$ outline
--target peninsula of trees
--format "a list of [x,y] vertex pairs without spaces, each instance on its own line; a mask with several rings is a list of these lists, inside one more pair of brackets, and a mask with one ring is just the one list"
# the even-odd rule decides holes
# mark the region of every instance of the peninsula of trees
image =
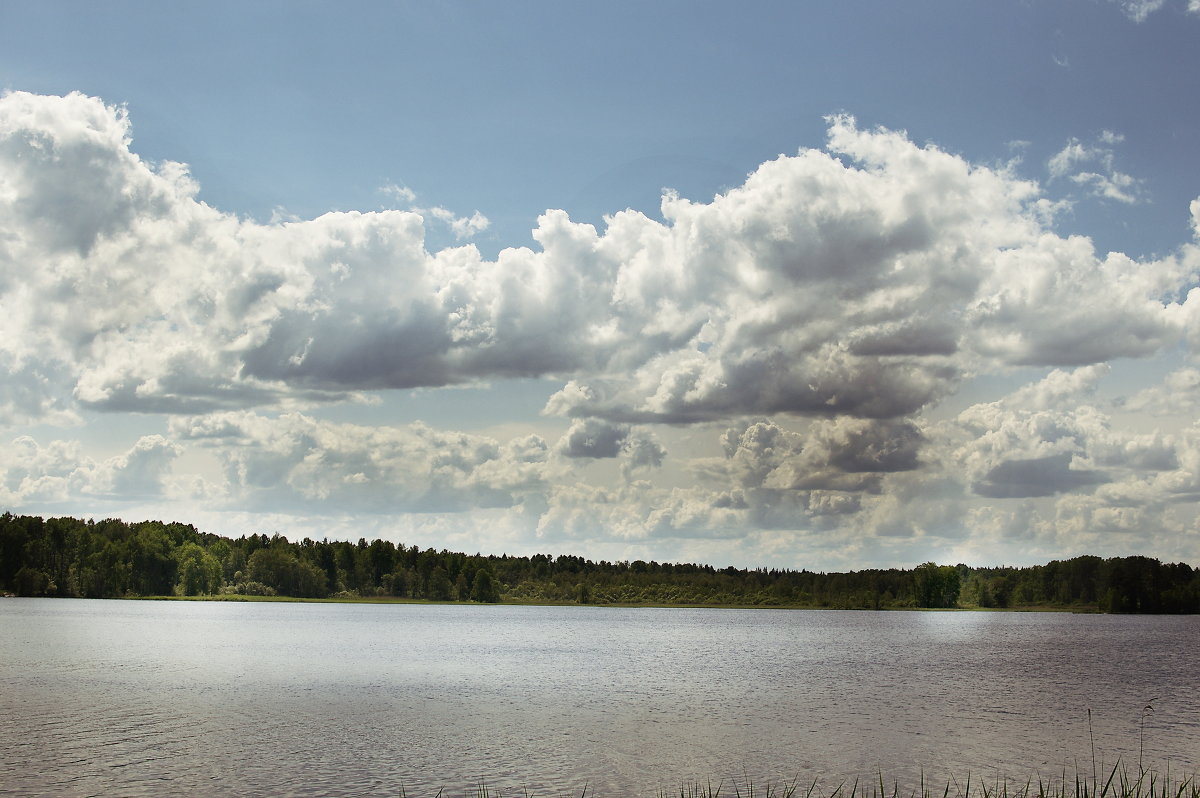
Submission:
[[253,534],[234,539],[201,532],[187,524],[5,515],[0,516],[0,592],[25,596],[74,596],[95,598],[174,595],[285,596],[308,598],[392,598],[443,601],[740,606],[885,609],[918,607],[1011,608],[1030,607],[1141,613],[1200,613],[1200,571],[1184,563],[1168,564],[1146,557],[1108,558],[1082,556],[1038,566],[977,568],[926,563],[913,569],[875,569],[837,573],[768,569],[718,569],[708,565],[643,562],[595,562],[573,555],[496,556],[421,549],[383,541],[291,541],[280,535]]

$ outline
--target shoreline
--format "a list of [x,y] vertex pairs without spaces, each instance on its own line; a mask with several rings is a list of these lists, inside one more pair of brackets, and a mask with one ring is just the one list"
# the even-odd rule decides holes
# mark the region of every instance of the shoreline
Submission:
[[385,604],[461,606],[548,606],[638,609],[721,609],[744,610],[799,610],[845,612],[903,612],[946,613],[978,612],[983,613],[1042,613],[1105,614],[1095,606],[1073,606],[1035,605],[1001,608],[970,607],[936,608],[913,607],[853,608],[794,604],[782,605],[695,603],[582,603],[567,601],[506,600],[498,602],[444,601],[387,596],[366,597],[356,596],[315,598],[311,597],[270,596],[235,594],[215,594],[192,596],[165,595],[112,597],[101,600],[232,602],[314,603],[321,604]]

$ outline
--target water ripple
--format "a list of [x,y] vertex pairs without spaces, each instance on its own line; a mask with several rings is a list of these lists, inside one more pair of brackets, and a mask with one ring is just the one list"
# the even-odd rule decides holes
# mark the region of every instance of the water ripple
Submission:
[[[464,794],[480,783],[508,794],[578,795],[584,783],[594,795],[652,795],[688,784],[834,779],[883,772],[887,779],[939,778],[973,773],[1024,778],[1033,770],[1057,772],[1089,757],[1089,732],[1104,762],[1136,761],[1140,733],[1156,762],[1171,761],[1172,772],[1200,770],[1198,673],[1188,664],[1200,619],[1054,615],[652,610],[578,608],[240,604],[6,600],[0,607],[0,630],[21,645],[0,648],[0,795],[389,795]],[[1144,704],[1155,696],[1154,710],[1140,727]]]

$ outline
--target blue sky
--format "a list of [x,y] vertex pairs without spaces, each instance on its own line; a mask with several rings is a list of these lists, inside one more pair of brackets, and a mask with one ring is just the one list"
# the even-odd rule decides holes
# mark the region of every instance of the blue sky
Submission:
[[1200,160],[1200,6],[1195,2],[1046,2],[1014,3],[374,3],[347,8],[327,3],[0,3],[0,204],[0,301],[6,309],[0,503],[14,512],[183,519],[210,531],[341,538],[378,537],[443,548],[837,569],[937,561],[1029,562],[1090,552],[1200,561],[1200,427],[1196,427],[1197,237]]

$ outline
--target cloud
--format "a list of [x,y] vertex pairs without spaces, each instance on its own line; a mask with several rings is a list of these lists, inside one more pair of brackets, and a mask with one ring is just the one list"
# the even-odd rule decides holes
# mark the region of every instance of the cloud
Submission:
[[539,436],[531,435],[500,442],[488,437],[459,432],[435,430],[421,423],[399,428],[380,428],[322,421],[297,412],[270,417],[252,413],[224,413],[194,418],[176,417],[169,425],[173,436],[211,450],[222,464],[228,497],[237,502],[275,511],[298,507],[340,507],[353,512],[460,512],[476,508],[503,508],[519,504],[526,495],[544,490],[549,448]]
[[1046,411],[1076,405],[1081,401],[1095,396],[1098,383],[1110,374],[1111,369],[1106,363],[1077,368],[1069,371],[1054,369],[1041,379],[1018,388],[998,402],[996,406],[1032,411]]
[[[398,184],[382,191],[398,208],[256,223],[207,207],[183,164],[143,162],[134,152],[128,114],[91,97],[10,94],[0,103],[0,424],[76,423],[102,412],[169,413],[163,434],[144,436],[115,456],[88,458],[79,443],[18,438],[0,457],[6,506],[36,508],[83,496],[104,506],[128,499],[204,499],[205,513],[274,519],[316,537],[327,522],[351,535],[347,517],[378,535],[408,534],[478,547],[492,525],[515,547],[583,543],[612,557],[647,552],[731,557],[744,564],[808,552],[827,568],[842,562],[891,564],[998,550],[1004,539],[1020,539],[1025,553],[1116,543],[1142,529],[1186,530],[1200,492],[1200,431],[1177,424],[1166,431],[1115,429],[1116,413],[1194,414],[1198,373],[1189,365],[1115,406],[1101,392],[1112,358],[1148,358],[1179,345],[1200,348],[1200,244],[1195,240],[1158,259],[1097,252],[1090,239],[1053,233],[1054,204],[1010,166],[988,168],[886,129],[864,129],[848,116],[831,117],[827,144],[763,163],[741,184],[704,203],[664,194],[661,221],[623,210],[597,228],[550,209],[535,221],[534,247],[505,249],[489,261],[471,244],[429,251],[427,232],[479,233],[486,220],[418,206],[416,193]],[[526,377],[554,378],[562,386],[545,405],[553,435],[487,435],[412,425],[374,427],[326,421],[320,404],[371,400],[381,390],[451,386]],[[1121,138],[1108,132],[1087,143],[1073,140],[1049,165],[1056,181],[1094,173],[1116,182],[1112,155]],[[1006,379],[1018,365],[1040,376],[996,401],[928,412],[975,377]],[[1200,240],[1200,198],[1188,208]]]
[[[718,422],[751,414],[892,419],[910,416],[955,391],[966,373],[1014,364],[1076,365],[1153,353],[1178,339],[1190,318],[1176,298],[1196,257],[1137,262],[1118,254],[1098,257],[1086,238],[1059,238],[1043,227],[1046,203],[1035,184],[881,129],[861,130],[848,115],[830,118],[828,146],[765,162],[741,185],[703,204],[666,194],[661,223],[629,210],[610,217],[603,233],[556,210],[540,216],[533,234],[539,249],[505,249],[491,262],[470,245],[427,252],[424,225],[438,219],[466,232],[482,230],[482,217],[459,218],[441,210],[330,213],[313,220],[262,224],[219,212],[195,199],[197,186],[180,163],[147,164],[131,151],[131,123],[124,111],[85,96],[45,97],[13,92],[0,99],[0,293],[13,312],[3,322],[0,363],[6,377],[0,414],[9,420],[67,418],[81,408],[190,414],[256,407],[292,408],[361,398],[365,392],[533,376],[564,380],[546,411],[618,424]],[[1071,169],[1093,151],[1080,144],[1059,160]],[[392,185],[387,192],[405,202],[412,190]]]
[[556,452],[569,459],[607,459],[620,458],[620,470],[624,481],[629,482],[648,472],[662,467],[667,451],[653,434],[648,429],[622,424],[615,424],[599,419],[575,419],[557,444]]
[[1160,415],[1182,414],[1193,415],[1200,409],[1200,369],[1192,367],[1185,367],[1169,373],[1160,384],[1143,389],[1121,403],[1121,409],[1132,412],[1142,412]]
[[[193,522],[238,535],[255,528],[277,529],[291,536],[382,536],[411,543],[516,551],[588,551],[592,557],[709,557],[749,565],[773,562],[825,568],[891,565],[957,557],[983,563],[1008,540],[1022,541],[1022,562],[1079,550],[1110,551],[1136,529],[1180,529],[1176,509],[1186,515],[1200,498],[1200,432],[1196,426],[1176,435],[1114,431],[1094,399],[1106,369],[1090,367],[1050,373],[994,402],[981,404],[939,424],[849,418],[800,420],[788,426],[766,418],[692,432],[718,436],[723,456],[680,460],[682,488],[650,481],[665,464],[665,449],[646,428],[631,426],[611,461],[620,468],[585,474],[583,465],[596,459],[560,456],[571,435],[552,445],[534,434],[504,439],[413,424],[392,429],[331,422],[300,413],[231,412],[172,417],[166,435],[145,436],[122,455],[93,462],[73,442],[16,440],[0,460],[7,506],[37,508],[89,496],[93,507],[141,497],[204,502]],[[219,465],[219,476],[179,472],[183,447]]]
[[[965,366],[982,356],[1007,363],[1069,365],[1151,354],[1179,338],[1184,318],[1161,294],[1184,283],[1180,263],[1138,264],[1119,254],[1098,258],[1088,239],[1056,237],[1041,228],[1043,204],[1034,187],[1004,173],[975,167],[931,147],[917,148],[898,133],[859,130],[848,117],[831,120],[831,150],[858,162],[858,168],[815,150],[765,164],[741,186],[703,205],[667,197],[663,204],[672,240],[685,239],[690,250],[656,244],[645,261],[623,254],[617,294],[625,304],[673,321],[695,342],[632,364],[620,377],[604,375],[573,380],[547,404],[548,412],[579,416],[598,415],[626,422],[694,422],[726,418],[741,411],[889,418],[913,414],[955,389]],[[634,214],[618,214],[600,244],[629,240],[641,246],[665,232]],[[1084,305],[1078,298],[1098,289],[1104,299]],[[699,319],[686,308],[707,308]]]
[[173,462],[182,452],[179,446],[160,435],[142,436],[127,452],[98,462],[82,454],[80,444],[75,441],[54,441],[43,447],[31,436],[18,436],[0,455],[3,482],[0,486],[0,503],[13,507],[53,505],[83,496],[93,500],[132,500],[160,496],[166,494]]
[[625,457],[621,465],[622,474],[626,481],[631,481],[636,476],[649,470],[661,468],[667,455],[667,451],[656,438],[653,434],[646,430],[638,429],[626,441],[624,449]]
[[625,425],[614,425],[598,419],[581,419],[574,422],[558,444],[558,451],[568,458],[615,458],[621,451],[631,430]]
[[20,436],[12,441],[0,455],[3,459],[4,479],[4,504],[11,506],[21,506],[28,503],[66,499],[72,492],[71,483],[77,473],[94,470],[94,463],[83,461],[78,442],[55,441],[46,447],[40,446],[31,436]]
[[1148,504],[1168,501],[1168,494],[1189,483],[1190,436],[1167,435],[1159,431],[1140,433],[1113,428],[1108,413],[1087,401],[1096,397],[1096,384],[1108,374],[1108,368],[1086,367],[1069,372],[1054,370],[1043,379],[1020,388],[996,402],[978,404],[965,409],[952,424],[932,431],[933,446],[956,468],[976,495],[999,499],[1046,497],[1060,494],[1095,495],[1107,501],[1119,493],[1129,493],[1132,485],[1140,485]]
[[1099,484],[1108,480],[1102,472],[1072,467],[1072,456],[1069,452],[1034,458],[1005,460],[992,467],[982,478],[972,486],[976,494],[994,498],[1013,498],[1047,496]]
[[406,186],[391,183],[383,185],[379,190],[381,193],[406,206],[411,206],[416,200],[416,193],[411,189]]
[[[1163,8],[1166,4],[1166,0],[1110,0],[1115,4],[1119,5],[1128,18],[1137,23],[1142,23],[1152,14]],[[1185,8],[1188,13],[1200,14],[1200,0],[1187,0]]]
[[1066,239],[1044,234],[1031,246],[996,254],[996,271],[990,274],[981,296],[968,310],[974,351],[1009,364],[1071,366],[1100,363],[1119,357],[1148,357],[1177,341],[1187,328],[1189,308],[1157,298],[1168,291],[1167,285],[1187,284],[1186,265],[1170,259],[1151,263],[1138,263],[1116,252],[1099,260],[1089,239],[1074,236]]
[[460,217],[452,211],[441,206],[421,207],[416,204],[416,193],[408,187],[389,183],[381,187],[379,191],[407,209],[425,218],[430,218],[447,225],[458,240],[469,238],[487,229],[490,225],[490,221],[476,209],[470,217]]
[[[721,439],[726,459],[701,464],[700,473],[718,485],[732,483],[745,490],[760,488],[775,491],[826,491],[879,493],[883,475],[918,468],[918,453],[924,438],[914,424],[906,421],[880,421],[842,418],[816,421],[800,432],[784,429],[772,421],[760,420],[727,429]],[[826,505],[833,500],[825,496]]]
[[1001,400],[972,406],[958,415],[957,422],[961,434],[967,436],[950,459],[958,462],[974,493],[993,498],[1013,498],[1047,496],[1095,485],[1109,480],[1103,473],[1087,467],[1087,456],[1094,441],[1104,440],[1109,434],[1107,419],[1098,409],[1079,401],[1094,390],[1095,382],[1108,370],[1089,368],[1070,373],[1056,370],[1037,383],[1025,386]]
[[[1114,147],[1124,142],[1124,136],[1105,129],[1098,137],[1096,144],[1086,145],[1076,138],[1071,138],[1063,149],[1049,159],[1046,167],[1052,179],[1067,179],[1087,189],[1092,196],[1132,204],[1141,201],[1141,181],[1115,169]],[[1081,167],[1089,165],[1101,171],[1090,171]],[[1138,3],[1144,7],[1152,3]]]
[[1110,0],[1119,5],[1128,18],[1138,23],[1144,22],[1150,15],[1161,8],[1165,4],[1165,0]]
[[477,210],[469,217],[460,217],[447,209],[440,207],[434,207],[425,211],[436,219],[447,224],[458,239],[468,238],[487,229],[490,224],[489,220]]

